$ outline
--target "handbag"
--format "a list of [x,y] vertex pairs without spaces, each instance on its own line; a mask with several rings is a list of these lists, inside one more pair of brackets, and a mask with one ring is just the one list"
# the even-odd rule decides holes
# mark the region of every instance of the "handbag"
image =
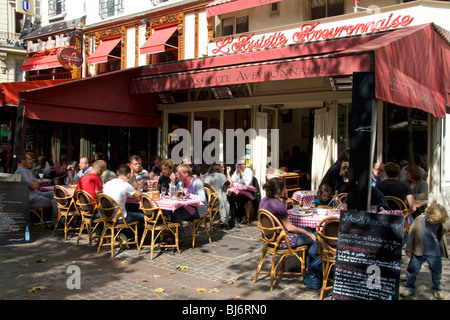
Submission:
[[321,289],[322,285],[323,274],[322,273],[322,260],[319,258],[317,258],[310,264],[307,275],[304,277],[304,281],[307,288],[317,290]]

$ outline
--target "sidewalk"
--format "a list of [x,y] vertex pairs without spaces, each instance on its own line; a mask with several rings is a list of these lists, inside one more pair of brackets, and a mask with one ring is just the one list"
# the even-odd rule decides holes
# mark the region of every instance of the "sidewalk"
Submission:
[[[115,249],[116,256],[111,259],[109,247],[102,247],[100,254],[96,253],[96,245],[89,249],[87,240],[81,240],[79,246],[76,246],[76,235],[65,241],[62,232],[57,233],[53,239],[50,231],[32,233],[37,237],[34,243],[0,246],[0,270],[2,277],[0,284],[0,300],[199,300],[318,300],[320,291],[307,289],[302,280],[293,276],[284,276],[276,283],[273,291],[269,291],[270,281],[269,275],[260,275],[257,282],[252,283],[261,252],[260,232],[254,220],[251,224],[229,230],[218,229],[213,232],[211,245],[203,233],[197,239],[197,245],[193,250],[190,246],[190,236],[186,236],[181,248],[181,254],[165,251],[150,260],[150,248],[144,248],[138,256],[135,246],[117,254],[119,248]],[[431,292],[431,281],[428,267],[425,263],[423,268],[417,279],[418,290],[415,296],[399,300],[435,300]],[[442,279],[444,300],[450,300],[450,265],[448,261],[443,261],[443,272]],[[67,280],[74,275],[69,266],[74,266],[80,273],[80,288],[68,289]],[[405,273],[407,258],[402,257],[402,274]],[[295,266],[293,259],[289,259],[285,269]],[[404,285],[404,281],[400,283],[400,291]],[[330,300],[330,293],[326,299]]]

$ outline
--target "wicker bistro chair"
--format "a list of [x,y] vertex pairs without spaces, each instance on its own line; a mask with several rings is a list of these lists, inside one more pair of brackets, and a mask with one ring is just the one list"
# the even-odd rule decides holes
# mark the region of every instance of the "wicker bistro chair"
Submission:
[[399,210],[403,211],[404,215],[404,230],[403,234],[404,236],[408,234],[410,228],[408,208],[405,202],[399,198],[392,196],[385,196],[386,201],[389,207],[393,210]]
[[94,214],[98,212],[98,205],[94,199],[90,194],[83,190],[76,190],[76,203],[79,212],[82,218],[82,222],[81,224],[77,241],[77,246],[80,239],[84,239],[82,237],[83,230],[87,231],[89,242],[89,247],[91,247],[92,240],[95,238],[99,238],[99,236],[95,235],[95,232],[99,226],[102,222],[102,218],[94,218]]
[[[161,210],[155,201],[147,194],[142,194],[141,199],[141,204],[140,209],[145,213],[144,219],[145,225],[142,237],[141,242],[138,248],[138,255],[143,247],[151,247],[150,259],[153,259],[154,252],[154,248],[158,247],[163,248],[176,248],[179,254],[180,253],[179,244],[179,230],[180,224],[173,222],[167,222]],[[175,240],[174,244],[162,244],[164,232],[166,232],[173,235]],[[151,240],[150,245],[144,245],[144,242],[149,231],[151,232]],[[160,243],[155,243],[159,236],[160,240]]]
[[[199,228],[202,224],[204,228],[209,240],[209,243],[212,243],[211,237],[209,231],[208,225],[206,220],[208,215],[207,213],[206,215],[201,218],[193,218],[191,219],[183,220],[181,225],[183,226],[183,223],[186,222],[189,226],[191,230],[192,234],[192,248],[195,248],[195,245],[198,234]],[[209,189],[205,187],[204,186],[204,191],[208,202],[209,204],[210,194]],[[183,234],[185,234],[184,231],[183,229]]]
[[339,203],[343,203],[344,200],[348,197],[348,193],[341,193],[339,194],[338,195]]
[[[54,229],[52,233],[53,238],[57,230],[64,230],[64,239],[67,240],[67,233],[70,231],[79,231],[79,226],[75,225],[80,215],[77,208],[75,204],[74,197],[63,187],[59,185],[54,185],[54,197],[57,202],[58,214],[56,222]],[[64,225],[63,229],[58,229],[59,221],[60,223],[61,218],[64,218]]]
[[45,208],[43,207],[30,207],[29,210],[30,214],[33,213],[36,215],[39,220],[39,221],[37,224],[41,229],[42,232],[44,232],[45,228],[44,213]]
[[[277,218],[270,212],[264,209],[259,209],[258,212],[258,224],[257,224],[261,231],[263,246],[262,254],[259,262],[253,282],[256,282],[257,278],[260,273],[265,274],[270,274],[271,278],[270,290],[273,291],[273,283],[276,276],[280,273],[295,275],[304,275],[305,271],[305,258],[307,246],[303,246],[292,248],[289,244],[287,233],[278,218]],[[284,272],[284,262],[286,257],[291,255],[295,256],[301,262],[301,272]],[[270,272],[262,272],[261,269],[265,258],[268,252],[272,254],[272,259]],[[281,256],[277,263],[276,261],[276,257],[277,255]],[[280,270],[277,269],[281,266]]]
[[[126,244],[134,244],[138,246],[138,220],[129,223],[126,221],[119,206],[115,200],[105,194],[101,193],[98,196],[98,209],[100,213],[102,221],[104,225],[98,247],[97,253],[99,253],[102,246],[109,245],[111,249],[111,257],[114,257],[114,247],[123,244],[118,235],[125,229],[131,230],[134,234],[134,241],[127,241]],[[109,243],[103,243],[105,238],[110,239]],[[109,235],[106,234],[109,230]]]
[[209,189],[209,198],[205,188],[205,192],[208,199],[208,206],[207,217],[209,225],[209,228],[212,233],[213,230],[214,222],[216,217],[220,210],[220,205],[221,205],[219,197],[214,187],[206,183],[203,183],[206,188]]
[[[339,223],[339,217],[335,216],[331,216],[324,219],[318,224],[317,229],[317,236],[319,252],[319,255],[322,261],[323,273],[322,288],[321,286],[320,300],[322,300],[324,295],[325,291],[333,288],[333,280],[330,276],[330,272],[335,264],[336,258],[337,246]],[[329,281],[331,284],[327,285]]]

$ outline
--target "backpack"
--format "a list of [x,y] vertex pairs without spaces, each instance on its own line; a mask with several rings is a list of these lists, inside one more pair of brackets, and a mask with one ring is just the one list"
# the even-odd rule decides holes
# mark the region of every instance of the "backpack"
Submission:
[[317,258],[310,264],[307,275],[304,277],[304,281],[307,288],[317,290],[321,289],[322,285],[323,274],[322,271],[322,260],[319,258]]

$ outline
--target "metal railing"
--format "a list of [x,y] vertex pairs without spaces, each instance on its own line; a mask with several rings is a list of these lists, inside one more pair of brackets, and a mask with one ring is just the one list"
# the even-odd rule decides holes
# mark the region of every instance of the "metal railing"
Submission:
[[24,41],[20,39],[20,34],[18,33],[4,32],[0,32],[0,46],[11,47],[24,48]]

